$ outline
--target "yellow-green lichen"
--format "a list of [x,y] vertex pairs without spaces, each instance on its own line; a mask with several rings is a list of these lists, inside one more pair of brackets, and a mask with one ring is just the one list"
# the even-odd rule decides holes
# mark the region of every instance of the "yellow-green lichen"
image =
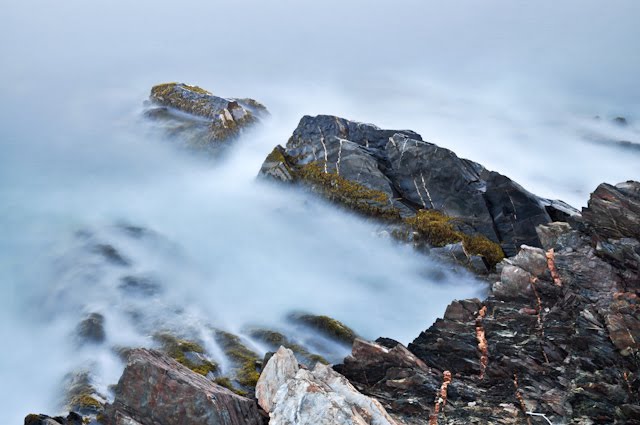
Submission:
[[302,346],[293,342],[288,338],[279,332],[267,329],[253,329],[248,332],[250,336],[269,345],[270,348],[275,350],[281,346],[283,346],[291,350],[305,363],[310,366],[318,362],[325,364],[329,362],[320,355],[311,353]]
[[71,410],[84,411],[91,411],[95,412],[99,411],[103,409],[103,403],[102,403],[92,396],[88,394],[82,394],[76,396],[70,400],[69,405]]
[[399,218],[399,211],[395,208],[391,206],[389,198],[386,193],[378,190],[371,189],[363,185],[345,178],[336,173],[325,171],[323,166],[316,162],[312,162],[307,164],[299,166],[294,170],[295,177],[310,186],[312,190],[318,192],[328,199],[341,205],[347,208],[367,215],[381,218],[394,219]]
[[[218,365],[204,358],[205,352],[204,348],[198,343],[178,338],[168,333],[155,334],[154,338],[162,345],[163,351],[168,355],[183,365],[195,372],[204,376],[210,373],[215,373],[218,369]],[[200,356],[195,360],[190,359],[187,353],[193,353]]]
[[357,337],[356,333],[349,327],[337,320],[325,315],[317,315],[302,313],[294,313],[289,315],[289,319],[295,322],[300,323],[316,330],[328,337],[346,343],[351,344]]
[[231,359],[235,366],[235,378],[238,383],[245,387],[251,388],[255,387],[260,375],[257,369],[260,360],[257,354],[248,348],[243,344],[238,336],[221,330],[216,330],[215,335],[216,340],[226,355]]
[[460,231],[456,230],[452,223],[454,219],[436,210],[419,210],[415,216],[404,220],[408,225],[430,244],[438,247],[453,243],[462,242],[464,248],[468,255],[482,255],[492,268],[504,258],[504,253],[500,245],[490,240],[482,235],[468,235]]

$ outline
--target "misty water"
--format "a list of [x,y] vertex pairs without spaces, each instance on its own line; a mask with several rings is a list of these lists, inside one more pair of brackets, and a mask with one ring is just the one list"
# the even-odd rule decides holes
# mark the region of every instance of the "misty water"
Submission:
[[[640,6],[637,2],[564,1],[561,5],[498,1],[472,2],[399,1],[377,6],[365,1],[294,2],[290,1],[198,2],[58,1],[4,1],[0,18],[0,230],[0,410],[7,423],[20,423],[27,412],[58,412],[62,377],[70,371],[90,364],[100,390],[116,382],[123,366],[109,347],[154,345],[148,335],[162,328],[199,338],[225,367],[225,359],[206,329],[211,325],[243,335],[251,325],[284,329],[304,341],[306,336],[283,320],[291,310],[336,316],[367,338],[386,336],[408,343],[435,320],[452,300],[482,295],[484,286],[471,275],[394,243],[373,224],[339,211],[297,190],[261,184],[255,178],[264,158],[276,144],[285,144],[303,114],[332,114],[389,128],[407,128],[419,132],[424,138],[513,178],[532,192],[582,207],[597,184],[640,178],[640,150],[620,147],[615,141],[640,142],[638,17]],[[153,85],[167,80],[197,84],[222,96],[255,98],[269,107],[271,119],[245,134],[225,160],[217,164],[181,151],[141,117],[142,105]],[[102,347],[77,348],[72,334],[79,320],[91,311],[105,315],[107,340]],[[135,297],[119,288],[125,276],[144,276],[160,285],[154,296]],[[130,265],[113,264],[95,249],[103,245],[115,246]],[[327,343],[324,354],[337,362],[349,349]],[[622,128],[610,120],[624,115],[630,124]],[[256,351],[267,349],[247,339]]]

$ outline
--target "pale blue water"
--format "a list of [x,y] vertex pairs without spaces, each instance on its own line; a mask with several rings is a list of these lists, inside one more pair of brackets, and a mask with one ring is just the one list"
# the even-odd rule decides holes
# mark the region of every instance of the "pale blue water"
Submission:
[[[247,1],[242,3],[185,1],[179,5],[160,2],[68,1],[52,4],[41,1],[3,2],[0,23],[0,229],[0,340],[0,408],[7,423],[20,423],[25,414],[36,411],[56,413],[56,395],[62,374],[93,359],[101,388],[116,381],[122,367],[107,350],[109,345],[150,345],[145,330],[162,326],[199,332],[206,323],[241,333],[250,324],[285,326],[282,318],[294,308],[339,317],[369,339],[382,335],[408,342],[440,315],[452,299],[481,295],[477,281],[376,235],[376,227],[309,200],[303,194],[255,184],[261,161],[276,143],[284,144],[303,114],[330,113],[387,127],[411,128],[429,139],[511,177],[538,194],[562,199],[582,207],[597,184],[640,177],[639,154],[588,142],[585,134],[640,142],[637,74],[640,69],[636,22],[640,14],[638,2],[564,1],[561,6],[492,1],[442,5],[429,1],[402,1],[377,6],[364,1],[336,2]],[[166,81],[185,81],[227,96],[258,98],[270,108],[273,119],[242,139],[231,157],[219,167],[178,152],[140,119],[141,104],[153,84]],[[70,336],[78,319],[91,310],[106,315],[108,343],[104,349],[75,350]],[[154,275],[166,290],[158,297],[140,302],[123,296],[117,285],[121,276],[132,273]],[[103,263],[88,247],[92,243],[111,243],[133,262],[130,270]],[[113,225],[124,220],[156,231],[150,239],[134,240]],[[605,121],[621,114],[630,118],[630,127],[616,128]],[[214,354],[217,349],[211,338],[200,334]],[[335,358],[345,354],[344,348],[330,347]],[[76,236],[79,230],[92,233],[89,239]],[[143,318],[137,322],[130,319],[132,310]]]

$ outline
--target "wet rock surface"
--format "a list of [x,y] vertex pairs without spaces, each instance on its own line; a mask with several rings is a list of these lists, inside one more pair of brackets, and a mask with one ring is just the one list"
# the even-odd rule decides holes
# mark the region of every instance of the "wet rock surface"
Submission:
[[144,113],[147,117],[162,125],[168,134],[185,144],[188,148],[213,154],[219,154],[223,152],[228,142],[238,137],[241,132],[252,126],[269,113],[264,105],[252,99],[244,99],[226,98],[215,95],[199,87],[180,83],[167,83],[154,86],[151,91],[150,98],[150,108]]
[[387,340],[379,344],[356,341],[351,355],[337,368],[362,392],[380,400],[390,413],[398,415],[409,423],[424,423],[424,418],[431,418],[432,423],[530,423],[609,423],[632,424],[639,423],[640,304],[637,299],[640,288],[632,260],[625,262],[600,253],[604,236],[619,237],[606,239],[607,243],[620,243],[632,250],[636,245],[636,227],[628,225],[634,213],[637,183],[627,183],[617,190],[610,186],[593,194],[583,223],[574,227],[554,223],[538,228],[548,250],[524,245],[517,255],[499,264],[501,274],[488,299],[455,301],[449,306],[443,318],[419,335],[406,349]]
[[208,424],[213,425],[257,425],[262,423],[255,401],[240,396],[218,385],[183,366],[174,360],[158,352],[144,349],[137,349],[131,352],[126,368],[115,389],[115,401],[107,407],[105,414],[105,422],[110,425],[130,424],[153,425],[157,424],[170,425]]
[[505,176],[485,169],[482,165],[456,156],[452,151],[425,141],[417,133],[406,130],[383,130],[369,124],[358,123],[333,116],[304,116],[285,147],[276,147],[263,164],[260,175],[282,181],[300,181],[326,197],[348,208],[370,215],[388,218],[411,217],[420,209],[434,209],[454,218],[458,227],[467,234],[480,233],[493,242],[499,242],[507,255],[514,255],[521,244],[541,246],[534,227],[578,213],[573,208],[559,201],[552,201],[535,196]]

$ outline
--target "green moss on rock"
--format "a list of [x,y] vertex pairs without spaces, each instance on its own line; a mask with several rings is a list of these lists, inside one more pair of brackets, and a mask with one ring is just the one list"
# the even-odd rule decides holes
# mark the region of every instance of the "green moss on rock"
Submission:
[[215,378],[214,381],[216,384],[228,389],[239,395],[243,396],[247,396],[248,392],[244,390],[238,388],[234,386],[232,380],[227,377],[222,376]]
[[468,255],[482,255],[492,268],[504,258],[504,253],[500,245],[490,240],[482,235],[468,235],[460,231],[456,230],[452,223],[454,219],[436,210],[419,210],[415,216],[403,220],[424,239],[431,245],[438,247],[453,243],[462,242],[464,248]]
[[390,200],[386,193],[378,190],[371,189],[363,185],[345,178],[336,173],[330,172],[325,172],[324,168],[317,162],[312,162],[307,164],[296,167],[293,174],[299,180],[309,185],[311,189],[321,194],[326,198],[347,208],[364,214],[370,216],[391,219],[398,219],[400,215],[398,210],[391,206]]
[[76,396],[70,400],[68,404],[71,411],[86,412],[91,412],[96,413],[103,410],[104,406],[103,403],[98,400],[90,394],[82,394]]
[[[178,338],[168,333],[155,334],[154,338],[162,345],[162,349],[166,354],[193,371],[204,376],[218,371],[218,365],[210,361],[205,358],[205,350],[201,345],[195,342]],[[189,352],[198,356],[194,360],[194,356],[189,356]]]
[[254,388],[259,378],[258,366],[260,360],[257,354],[248,348],[243,344],[238,336],[221,330],[215,330],[215,336],[216,340],[227,356],[231,359],[235,366],[235,378],[240,385],[249,388]]
[[352,344],[358,335],[353,330],[341,322],[328,316],[322,315],[316,315],[304,313],[293,313],[289,315],[289,319],[297,323],[299,323],[314,329],[328,337],[344,343]]
[[249,331],[250,336],[255,339],[263,342],[268,345],[271,349],[275,350],[282,346],[291,350],[296,354],[299,359],[308,366],[312,366],[316,363],[328,364],[328,361],[318,354],[311,353],[302,346],[291,341],[291,340],[281,333],[273,330],[257,328]]

